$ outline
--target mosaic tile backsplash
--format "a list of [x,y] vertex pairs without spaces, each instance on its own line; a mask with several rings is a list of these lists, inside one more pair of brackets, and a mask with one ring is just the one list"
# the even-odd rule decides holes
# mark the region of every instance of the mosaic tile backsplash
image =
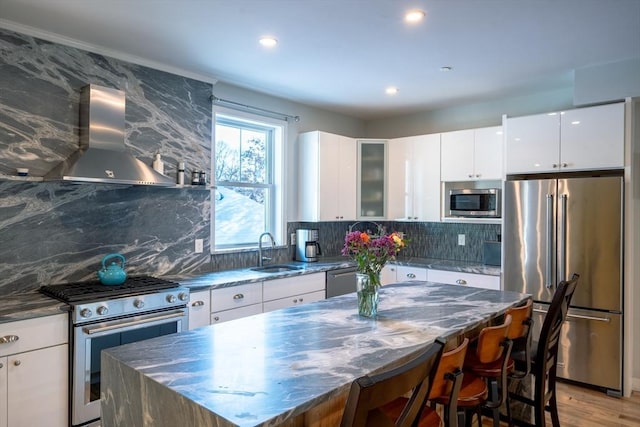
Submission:
[[[176,189],[102,184],[16,181],[0,179],[0,295],[24,292],[45,284],[94,279],[103,256],[113,252],[125,255],[129,274],[176,275],[249,267],[257,264],[257,250],[209,256],[210,192],[199,189]],[[126,94],[126,145],[133,155],[150,165],[155,153],[162,153],[166,175],[176,177],[176,162],[184,161],[188,168],[210,170],[212,121],[210,100],[213,85],[0,29],[0,175],[15,175],[16,168],[29,168],[31,176],[42,176],[77,149],[79,142],[78,130],[80,89],[90,83],[124,90]],[[403,255],[480,262],[482,258],[482,241],[496,239],[500,229],[499,225],[382,222],[389,231],[403,231],[411,242]],[[339,256],[349,222],[303,223],[292,222],[286,227],[290,234],[298,228],[318,228],[324,256]],[[276,249],[271,255],[275,262],[285,262],[294,258],[293,247]],[[196,238],[204,240],[204,254],[193,254],[193,243]],[[466,234],[466,246],[457,246],[458,233]]]
[[[322,222],[318,223],[298,222],[288,224],[288,233],[295,233],[295,229],[302,228],[318,229],[319,242],[324,256],[339,256],[343,246],[345,234],[351,229],[365,231],[376,231],[376,224],[383,226],[387,232],[397,231],[403,232],[409,243],[401,253],[402,257],[420,257],[483,263],[483,242],[500,240],[501,225],[497,224],[443,223],[425,222],[392,222],[388,221],[374,222],[363,221],[359,223],[342,221],[344,222]],[[465,246],[458,245],[458,234],[465,234]]]

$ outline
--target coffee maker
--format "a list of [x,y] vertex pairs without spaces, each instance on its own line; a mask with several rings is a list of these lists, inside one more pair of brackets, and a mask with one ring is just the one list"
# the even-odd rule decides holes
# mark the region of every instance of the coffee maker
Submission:
[[314,262],[318,261],[318,256],[321,255],[321,250],[318,241],[318,229],[296,229],[296,253],[295,257],[296,261],[310,262]]

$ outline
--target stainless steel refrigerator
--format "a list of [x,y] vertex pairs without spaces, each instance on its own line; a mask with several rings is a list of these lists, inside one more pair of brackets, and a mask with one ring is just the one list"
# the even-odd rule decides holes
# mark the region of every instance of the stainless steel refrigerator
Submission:
[[503,271],[504,289],[533,294],[534,301],[534,340],[537,335],[558,282],[577,272],[580,277],[562,333],[558,361],[558,376],[564,378],[598,387],[613,395],[622,394],[623,314],[623,178],[619,170],[592,176],[574,173],[552,176],[509,176],[505,182],[503,230]]

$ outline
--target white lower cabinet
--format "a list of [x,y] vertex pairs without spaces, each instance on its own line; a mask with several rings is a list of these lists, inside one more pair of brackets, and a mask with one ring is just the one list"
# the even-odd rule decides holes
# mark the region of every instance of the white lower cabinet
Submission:
[[428,275],[429,281],[434,282],[459,285],[496,290],[500,290],[500,276],[487,275],[481,274],[467,273],[439,270],[429,270]]
[[254,315],[262,313],[262,304],[254,304],[250,305],[241,307],[217,312],[212,312],[210,318],[210,323],[215,324],[237,319]]
[[256,282],[235,286],[215,289],[211,290],[211,313],[210,320],[211,324],[218,323],[252,315],[262,313],[262,282]]
[[210,324],[211,304],[210,291],[208,288],[207,290],[190,293],[190,301],[188,306],[189,316],[189,330],[208,325]]
[[325,299],[326,277],[325,273],[321,272],[265,281],[214,289],[210,290],[210,307],[205,301],[205,292],[191,294],[189,329],[209,324],[214,324],[301,304]]
[[325,299],[325,290],[303,294],[293,295],[292,296],[270,301],[265,301],[263,304],[263,312],[267,312],[289,307],[306,303],[309,303]]
[[416,281],[427,281],[427,269],[419,267],[397,266],[396,278],[397,282]]
[[324,272],[279,279],[276,279],[263,282],[263,311],[266,312],[297,305],[325,299],[326,276]]
[[35,426],[64,427],[68,426],[68,353],[68,314],[57,315],[0,324],[0,337],[5,337],[0,347],[0,427],[30,427]]
[[381,285],[385,285],[395,283],[397,282],[397,266],[393,264],[386,264],[381,271],[380,277],[381,281]]

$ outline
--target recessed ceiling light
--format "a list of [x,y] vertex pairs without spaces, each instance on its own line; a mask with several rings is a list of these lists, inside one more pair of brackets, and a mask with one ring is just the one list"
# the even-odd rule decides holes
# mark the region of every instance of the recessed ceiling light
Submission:
[[442,66],[441,68],[440,66],[440,71],[445,72],[447,72],[452,71],[453,67],[449,66]]
[[405,14],[405,21],[409,23],[416,23],[422,21],[426,15],[425,11],[419,10],[412,10],[414,11],[410,11]]
[[277,39],[271,36],[265,36],[260,38],[259,43],[263,46],[268,47],[272,47],[276,46],[278,42]]
[[396,87],[390,86],[392,87],[388,87],[385,89],[385,93],[389,95],[394,95],[398,93],[398,88]]

